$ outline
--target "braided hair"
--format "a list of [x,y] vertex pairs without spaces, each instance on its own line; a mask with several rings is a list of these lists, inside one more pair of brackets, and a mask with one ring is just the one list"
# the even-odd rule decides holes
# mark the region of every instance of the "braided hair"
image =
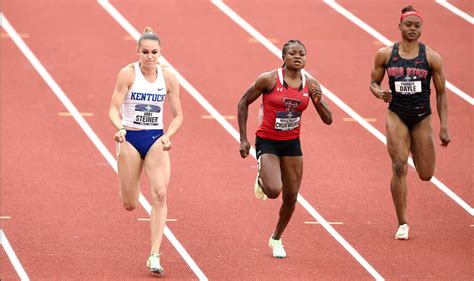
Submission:
[[[282,51],[282,57],[286,54],[288,50],[290,45],[294,44],[298,44],[302,46],[306,52],[306,49],[304,45],[301,41],[294,39],[290,39],[292,40],[288,40],[283,46]],[[286,66],[285,65],[285,63],[283,63],[282,67]]]

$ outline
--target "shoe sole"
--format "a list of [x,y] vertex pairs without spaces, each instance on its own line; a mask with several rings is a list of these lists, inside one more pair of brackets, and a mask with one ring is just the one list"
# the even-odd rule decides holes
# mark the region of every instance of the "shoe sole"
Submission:
[[161,274],[165,271],[162,269],[150,269],[150,272],[156,274],[160,275]]
[[397,237],[396,235],[395,239],[398,240],[408,240],[408,237]]

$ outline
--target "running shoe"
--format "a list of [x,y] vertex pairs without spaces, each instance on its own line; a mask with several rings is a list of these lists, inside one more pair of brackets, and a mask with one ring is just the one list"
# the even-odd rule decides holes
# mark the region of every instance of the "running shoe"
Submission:
[[266,200],[267,198],[266,194],[263,191],[259,182],[259,173],[258,173],[256,178],[255,187],[254,189],[256,198],[260,200]]
[[152,253],[149,257],[146,264],[150,269],[150,270],[152,273],[161,274],[165,271],[164,270],[161,266],[160,263],[160,254],[158,253]]
[[272,249],[272,253],[273,257],[278,258],[284,258],[286,257],[286,253],[283,245],[281,239],[277,240],[273,239],[273,235],[272,235],[269,240],[269,245]]
[[404,224],[399,226],[397,231],[395,235],[395,239],[400,240],[408,240],[409,234],[409,226],[406,224]]

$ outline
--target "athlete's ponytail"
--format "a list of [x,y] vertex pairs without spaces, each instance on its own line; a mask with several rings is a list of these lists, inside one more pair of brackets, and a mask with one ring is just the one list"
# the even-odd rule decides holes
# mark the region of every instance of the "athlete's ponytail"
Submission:
[[138,48],[140,48],[142,39],[143,40],[152,40],[157,41],[160,46],[161,44],[161,42],[159,37],[153,31],[151,27],[146,26],[138,41]]

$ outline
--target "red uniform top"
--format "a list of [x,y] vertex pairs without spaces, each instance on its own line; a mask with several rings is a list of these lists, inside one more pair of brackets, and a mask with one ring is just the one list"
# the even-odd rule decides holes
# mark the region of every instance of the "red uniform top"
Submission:
[[278,71],[278,78],[275,86],[271,92],[263,94],[263,117],[259,128],[256,133],[257,136],[265,139],[276,140],[288,140],[298,138],[300,134],[300,129],[302,112],[307,108],[309,101],[309,91],[306,82],[305,76],[302,73],[302,83],[299,89],[288,86],[283,79],[283,69],[279,68]]

